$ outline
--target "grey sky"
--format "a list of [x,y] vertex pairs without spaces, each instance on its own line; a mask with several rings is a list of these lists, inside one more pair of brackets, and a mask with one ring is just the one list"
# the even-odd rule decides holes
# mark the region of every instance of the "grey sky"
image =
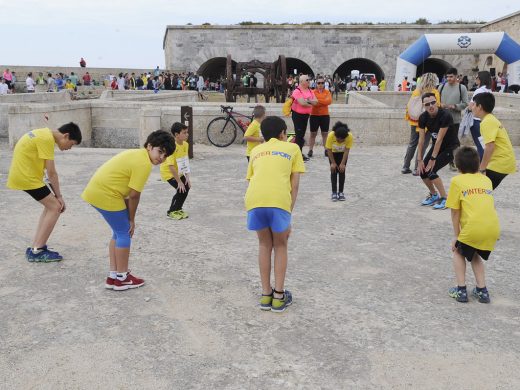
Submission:
[[461,19],[490,21],[519,10],[518,0],[504,0],[491,6],[489,0],[436,0],[425,2],[414,0],[391,0],[355,1],[348,0],[292,1],[266,0],[260,1],[232,0],[228,1],[208,0],[175,1],[161,0],[148,1],[142,0],[89,0],[85,2],[70,0],[0,0],[1,19],[0,32],[2,47],[0,54],[0,64],[21,65],[77,66],[81,55],[87,60],[88,66],[99,67],[118,67],[153,68],[157,65],[164,67],[164,53],[161,47],[166,25],[184,25],[188,23],[234,24],[248,20],[276,23],[288,22],[293,23],[316,21],[335,23],[364,22],[412,22],[420,18],[426,18],[432,22]]

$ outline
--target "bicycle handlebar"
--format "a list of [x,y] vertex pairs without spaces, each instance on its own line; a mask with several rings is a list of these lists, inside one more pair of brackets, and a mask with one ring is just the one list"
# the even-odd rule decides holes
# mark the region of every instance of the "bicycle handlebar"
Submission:
[[233,109],[233,107],[229,106],[225,106],[221,105],[220,108],[221,106],[221,111],[223,112],[232,111]]

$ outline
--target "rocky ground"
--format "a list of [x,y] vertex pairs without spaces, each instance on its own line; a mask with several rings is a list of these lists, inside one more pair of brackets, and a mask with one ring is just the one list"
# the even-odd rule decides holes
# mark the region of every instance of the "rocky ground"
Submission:
[[[320,146],[302,178],[290,244],[287,287],[293,291],[294,303],[285,313],[261,312],[257,306],[260,290],[256,256],[257,242],[255,234],[246,230],[243,206],[246,164],[243,145],[220,149],[196,144],[193,165],[193,186],[184,209],[191,215],[188,220],[174,221],[164,217],[173,192],[170,186],[159,181],[158,168],[154,169],[139,206],[130,265],[135,274],[147,280],[142,288],[121,292],[104,290],[110,230],[98,213],[80,199],[80,193],[97,167],[119,150],[80,148],[56,153],[56,161],[68,210],[63,214],[49,243],[66,257],[60,264],[30,264],[24,259],[41,207],[26,194],[4,188],[11,155],[5,142],[0,145],[0,242],[3,254],[0,264],[0,389],[449,389],[520,389],[520,301],[519,233],[520,229],[520,173],[506,178],[494,194],[502,228],[502,237],[487,264],[487,280],[493,303],[484,306],[473,299],[463,305],[448,297],[447,290],[454,284],[450,246],[452,233],[449,210],[435,211],[418,205],[427,192],[418,178],[400,173],[405,146],[373,147],[355,145],[347,169],[346,202],[331,203],[328,167]],[[446,167],[441,174],[447,184],[453,175]],[[475,286],[472,274],[468,272],[468,288]]]

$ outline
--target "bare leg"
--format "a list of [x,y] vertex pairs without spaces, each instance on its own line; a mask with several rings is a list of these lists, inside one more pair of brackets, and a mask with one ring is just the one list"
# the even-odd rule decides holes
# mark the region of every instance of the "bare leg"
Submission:
[[317,132],[310,132],[309,143],[309,150],[313,150],[315,143],[317,135]]
[[109,269],[111,271],[115,271],[117,270],[116,263],[116,255],[115,240],[113,239],[111,239],[109,245],[109,260],[110,258]]
[[54,195],[51,194],[39,201],[44,207],[44,209],[40,217],[36,233],[35,234],[33,242],[33,248],[40,248],[44,246],[47,242],[61,213],[61,205]]
[[431,181],[431,182],[437,189],[441,197],[446,199],[447,197],[447,195],[441,178],[439,177],[437,178]]
[[128,272],[128,267],[130,248],[121,248],[115,247],[115,251],[116,271],[119,273]]
[[270,281],[271,269],[271,255],[273,247],[273,238],[271,230],[268,228],[267,228],[257,231],[259,242],[259,253],[258,257],[260,274],[262,286],[262,294],[268,295],[272,293],[272,289]]
[[484,263],[480,256],[476,253],[475,253],[472,260],[471,265],[475,276],[476,282],[478,288],[482,288],[486,286],[485,279],[485,270]]
[[427,178],[423,178],[425,179],[422,179],[424,183],[427,187],[430,193],[431,194],[435,194],[436,192],[434,185],[433,185],[431,180]]
[[287,267],[288,253],[288,240],[290,229],[289,229],[284,232],[280,233],[273,233],[274,259],[275,291],[283,291],[286,272]]
[[326,144],[326,140],[328,135],[328,132],[326,132],[322,131],[321,134],[323,146],[325,149]]
[[465,276],[466,266],[465,259],[456,249],[453,253],[453,264],[456,277],[457,285],[460,286],[465,286]]

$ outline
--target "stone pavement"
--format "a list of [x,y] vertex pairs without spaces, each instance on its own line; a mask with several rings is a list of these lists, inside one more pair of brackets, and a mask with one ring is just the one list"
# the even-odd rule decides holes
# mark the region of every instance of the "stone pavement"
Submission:
[[[24,251],[31,240],[40,208],[28,195],[4,188],[11,154],[5,142],[0,145],[0,242],[3,256],[0,265],[0,389],[344,389],[520,389],[520,302],[519,234],[520,230],[520,174],[507,177],[495,193],[503,234],[487,265],[487,279],[493,303],[484,306],[473,299],[463,305],[448,297],[447,289],[454,284],[450,246],[452,234],[449,210],[437,211],[417,205],[427,192],[417,177],[399,174],[405,147],[354,147],[347,167],[346,202],[331,203],[328,167],[320,146],[302,179],[290,241],[287,286],[294,293],[294,304],[284,313],[261,312],[256,305],[260,293],[256,234],[246,231],[244,206],[246,160],[241,146],[220,149],[196,144],[193,163],[193,188],[184,207],[191,214],[188,220],[172,221],[164,216],[172,195],[172,187],[159,181],[158,168],[154,169],[139,206],[130,267],[148,283],[140,289],[118,292],[104,290],[109,228],[97,213],[80,199],[80,193],[96,168],[119,150],[80,148],[55,154],[67,208],[49,241],[66,259],[56,264],[30,264],[24,260]],[[444,168],[440,174],[447,184],[453,173]],[[474,287],[473,275],[468,271],[468,288]]]

